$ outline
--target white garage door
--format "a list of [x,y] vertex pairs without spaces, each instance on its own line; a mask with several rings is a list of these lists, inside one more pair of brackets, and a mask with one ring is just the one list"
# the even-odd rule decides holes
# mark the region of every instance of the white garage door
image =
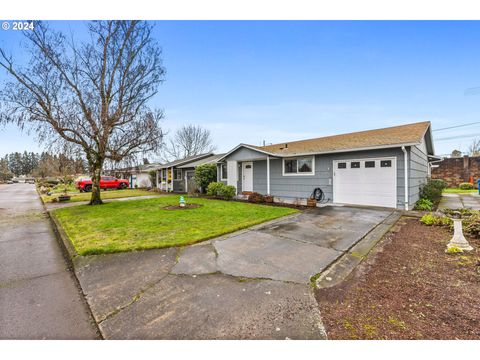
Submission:
[[377,159],[349,160],[337,160],[333,162],[333,202],[339,203],[387,207],[396,207],[396,158],[379,158]]

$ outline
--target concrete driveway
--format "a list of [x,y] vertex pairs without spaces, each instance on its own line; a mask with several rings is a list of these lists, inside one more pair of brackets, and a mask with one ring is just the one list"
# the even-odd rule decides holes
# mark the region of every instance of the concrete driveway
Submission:
[[325,207],[304,212],[193,246],[97,256],[79,257],[75,260],[76,273],[95,318],[104,337],[111,339],[322,339],[326,336],[309,278],[323,270],[392,214],[392,210],[382,210],[347,207]]

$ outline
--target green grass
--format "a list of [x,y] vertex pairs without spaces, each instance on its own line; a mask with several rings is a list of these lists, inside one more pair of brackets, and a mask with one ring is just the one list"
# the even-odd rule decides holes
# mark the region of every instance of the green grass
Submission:
[[200,204],[201,206],[195,209],[169,210],[163,208],[169,205],[178,205],[179,196],[167,196],[157,198],[119,202],[113,202],[98,206],[83,205],[58,209],[53,212],[74,246],[78,254],[83,255],[107,253],[187,245],[219,236],[270,220],[297,212],[296,209],[253,204],[240,202],[215,200],[196,198],[187,198],[187,203]]
[[478,192],[478,189],[462,190],[463,189],[453,188],[447,188],[443,190],[443,193],[451,193],[455,194],[470,193],[474,193]]
[[[155,195],[155,192],[150,192],[146,190],[132,189],[126,189],[124,190],[109,190],[101,192],[101,198],[105,200],[106,199],[113,199],[118,198],[139,196],[150,195]],[[91,192],[87,193],[81,193],[77,191],[75,192],[67,192],[71,197],[70,202],[89,201],[91,197]],[[43,201],[47,203],[52,202],[53,199],[61,195],[61,191],[60,193],[54,193],[50,196],[46,195],[41,195]]]

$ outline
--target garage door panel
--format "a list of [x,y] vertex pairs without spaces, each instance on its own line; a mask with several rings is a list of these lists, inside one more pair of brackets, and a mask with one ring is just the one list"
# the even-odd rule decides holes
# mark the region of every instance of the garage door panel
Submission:
[[[395,158],[377,158],[379,159],[349,160],[334,161],[334,202],[339,203],[389,207],[396,207],[396,163]],[[392,166],[381,167],[382,162],[386,163]],[[352,162],[356,163],[356,167],[351,167]],[[369,168],[364,162],[368,162]],[[342,163],[340,169],[338,163]]]

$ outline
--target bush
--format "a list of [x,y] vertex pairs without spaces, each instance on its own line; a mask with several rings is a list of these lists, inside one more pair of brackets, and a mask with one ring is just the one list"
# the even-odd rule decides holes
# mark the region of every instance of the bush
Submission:
[[474,185],[470,183],[466,182],[464,183],[460,183],[458,187],[460,188],[458,189],[465,190],[469,190],[474,189]]
[[470,216],[465,218],[462,218],[462,223],[464,232],[469,235],[478,238],[480,237],[480,215],[478,214],[474,214]]
[[220,187],[224,186],[226,185],[220,182],[211,182],[207,187],[206,193],[210,196],[218,196]]
[[446,187],[445,181],[441,180],[429,180],[426,184],[422,185],[420,189],[420,199],[426,199],[432,202],[432,208],[436,207],[440,201],[442,196],[442,192]]
[[236,189],[234,186],[228,185],[223,184],[225,183],[217,182],[213,182],[208,185],[207,190],[207,195],[227,200],[231,200],[236,194]]
[[254,192],[248,196],[248,201],[254,203],[262,203],[266,202],[265,197],[261,194]]
[[433,202],[427,199],[419,199],[415,205],[415,209],[417,210],[426,211],[431,211],[433,208]]
[[217,164],[205,164],[198,166],[195,170],[194,181],[202,190],[204,193],[210,183],[215,182],[217,178]]
[[226,200],[231,200],[236,194],[236,189],[234,186],[228,185],[224,185],[224,186],[220,188],[220,197]]
[[453,222],[449,217],[436,215],[432,213],[427,213],[419,220],[423,223],[430,226],[450,226]]

